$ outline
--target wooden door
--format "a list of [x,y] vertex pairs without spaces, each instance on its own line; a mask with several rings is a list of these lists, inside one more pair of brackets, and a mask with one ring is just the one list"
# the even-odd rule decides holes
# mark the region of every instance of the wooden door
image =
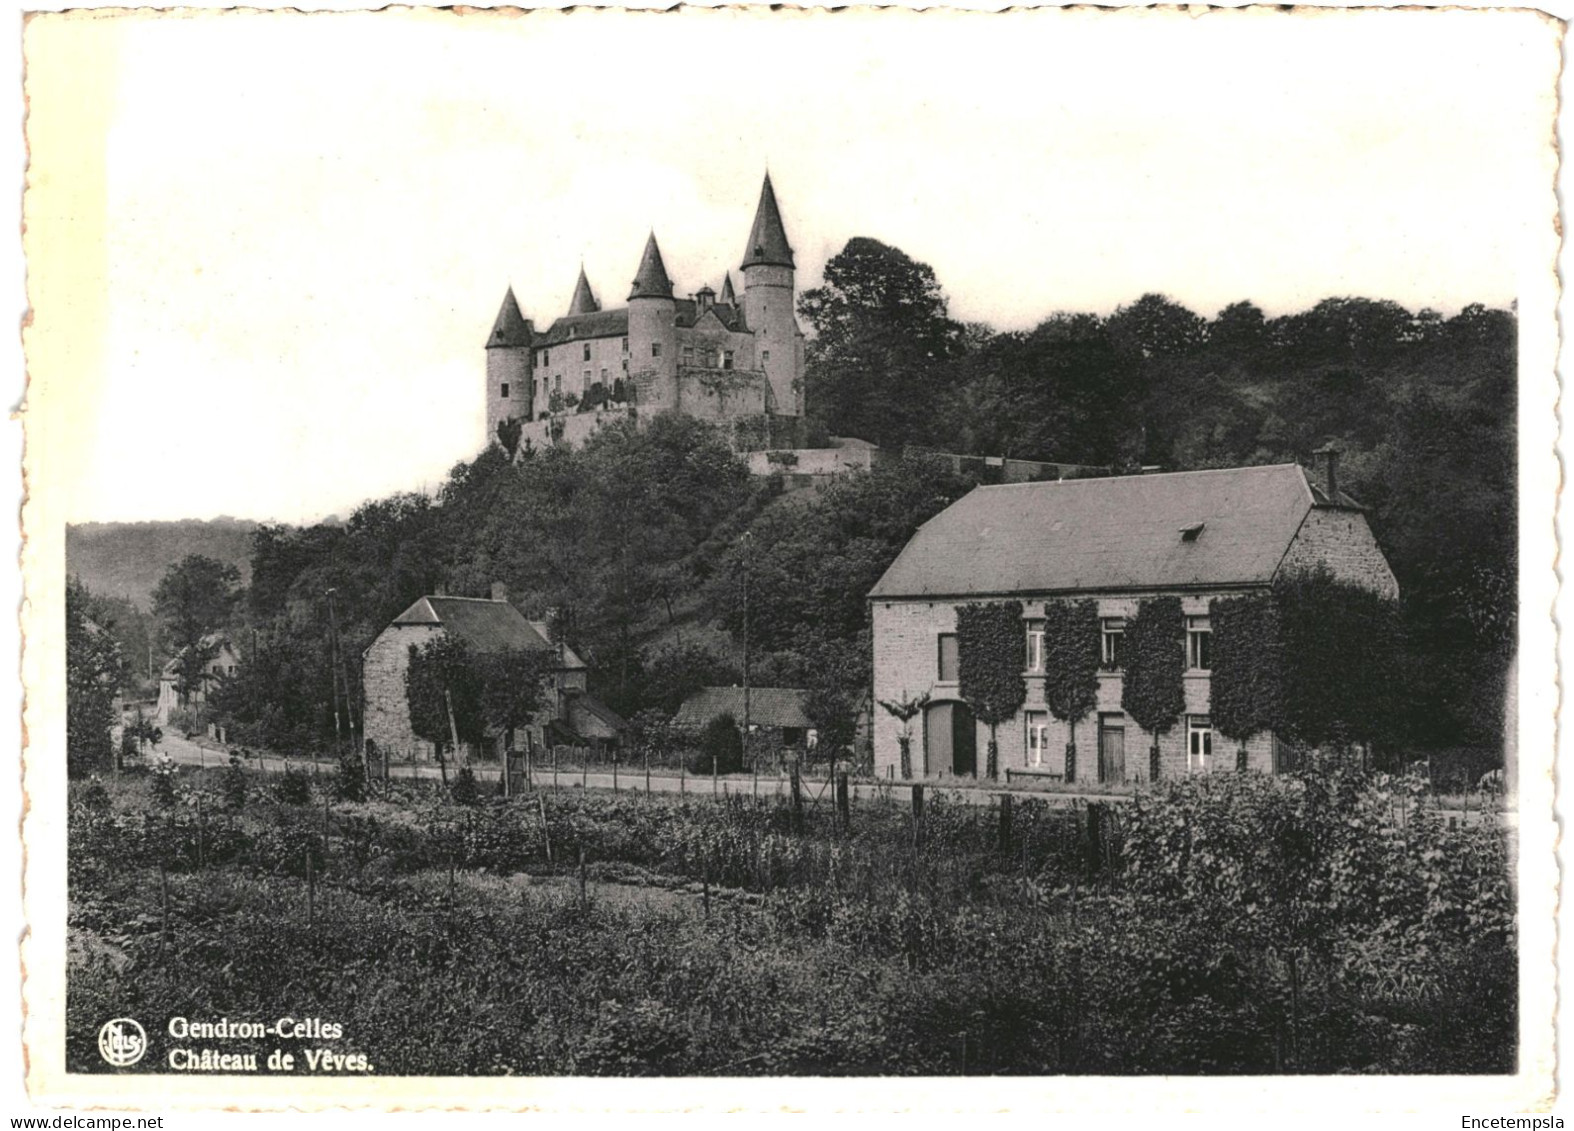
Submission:
[[1124,732],[1123,719],[1101,718],[1099,732],[1099,782],[1123,782],[1125,777],[1124,764]]
[[951,768],[953,756],[952,743],[954,721],[952,711],[953,703],[947,702],[930,705],[926,710],[924,734],[925,746],[924,773],[932,775]]

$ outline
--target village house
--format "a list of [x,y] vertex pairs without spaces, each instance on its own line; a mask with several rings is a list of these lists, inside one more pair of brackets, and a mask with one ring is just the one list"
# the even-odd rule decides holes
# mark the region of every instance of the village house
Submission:
[[728,715],[741,727],[747,718],[751,733],[762,734],[772,750],[801,749],[813,744],[816,730],[806,711],[808,692],[804,689],[757,687],[748,689],[747,696],[743,687],[703,687],[685,699],[674,717],[675,724],[698,731],[720,716]]
[[[530,726],[512,736],[514,749],[537,749],[553,745],[594,746],[615,741],[625,721],[587,691],[588,665],[566,644],[552,642],[545,622],[529,620],[508,601],[504,586],[494,585],[490,599],[436,595],[421,597],[389,624],[363,653],[364,731],[369,756],[421,761],[436,760],[435,744],[418,737],[412,729],[405,682],[412,650],[447,635],[461,640],[479,655],[516,651],[550,651],[558,660],[546,678],[542,705]],[[466,752],[497,759],[511,737],[501,734],[487,737],[486,749]]]
[[[880,702],[929,701],[907,725],[914,776],[981,774],[990,733],[962,700],[958,680],[957,608],[972,602],[1010,599],[1023,601],[1022,649],[1027,696],[1014,718],[997,726],[1000,774],[1064,777],[1069,726],[1049,713],[1044,693],[1043,609],[1047,598],[1095,599],[1103,633],[1097,709],[1077,726],[1077,781],[1141,781],[1149,775],[1150,736],[1122,711],[1122,661],[1125,626],[1144,597],[1179,596],[1186,619],[1185,713],[1159,740],[1161,777],[1237,766],[1234,744],[1215,741],[1210,716],[1210,602],[1220,598],[1268,591],[1281,574],[1325,567],[1337,578],[1394,599],[1399,587],[1358,503],[1338,490],[1336,455],[1328,453],[1326,471],[1315,477],[1295,464],[979,487],[922,526],[871,592],[874,698]],[[903,723],[885,711],[874,713],[876,773],[898,774]],[[1266,771],[1287,769],[1287,752],[1271,733],[1260,733],[1247,742],[1247,768]]]
[[215,633],[204,636],[198,646],[204,651],[211,651],[211,656],[201,665],[201,671],[183,694],[181,688],[180,662],[178,656],[166,662],[161,671],[154,720],[163,727],[169,724],[171,712],[180,709],[194,709],[206,703],[209,695],[219,681],[234,674],[240,661],[239,653],[227,636]]

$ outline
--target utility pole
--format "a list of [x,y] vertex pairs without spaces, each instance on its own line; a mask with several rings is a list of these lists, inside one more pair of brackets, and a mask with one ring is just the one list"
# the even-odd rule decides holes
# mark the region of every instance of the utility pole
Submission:
[[742,537],[744,561],[743,594],[744,655],[743,664],[743,689],[744,695],[743,730],[743,748],[749,755],[751,767],[754,761],[754,752],[750,749],[749,738],[751,732],[750,625],[750,577],[752,561],[752,532],[745,531]]
[[[336,607],[334,597],[337,589],[329,588],[327,592],[336,677],[343,685],[346,721],[352,753],[357,752],[355,715],[352,703],[352,694],[342,645],[337,628]],[[364,751],[360,751],[363,766],[369,773],[370,767],[366,764]]]

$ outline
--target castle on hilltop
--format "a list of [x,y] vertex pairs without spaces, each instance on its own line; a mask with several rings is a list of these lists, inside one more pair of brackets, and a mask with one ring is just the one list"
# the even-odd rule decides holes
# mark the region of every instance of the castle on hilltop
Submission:
[[774,435],[773,423],[795,424],[803,415],[804,338],[795,316],[795,265],[771,181],[766,174],[741,266],[744,290],[740,301],[728,271],[719,293],[706,284],[688,298],[677,298],[653,231],[647,241],[625,307],[602,310],[582,267],[566,314],[541,332],[522,313],[510,286],[486,344],[487,440],[496,441],[501,421],[520,421],[522,447],[579,442],[609,419],[671,411],[723,423],[760,422],[756,435]]

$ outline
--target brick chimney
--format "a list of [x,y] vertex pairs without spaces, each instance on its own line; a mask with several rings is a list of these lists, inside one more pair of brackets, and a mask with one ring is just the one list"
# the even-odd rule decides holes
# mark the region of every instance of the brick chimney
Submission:
[[491,600],[495,602],[508,602],[508,593],[506,584],[500,581],[493,581],[491,584]]
[[1313,455],[1322,458],[1327,501],[1333,505],[1339,505],[1338,468],[1339,451],[1331,443],[1315,451]]

